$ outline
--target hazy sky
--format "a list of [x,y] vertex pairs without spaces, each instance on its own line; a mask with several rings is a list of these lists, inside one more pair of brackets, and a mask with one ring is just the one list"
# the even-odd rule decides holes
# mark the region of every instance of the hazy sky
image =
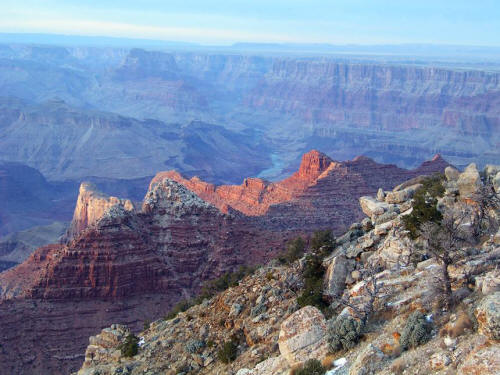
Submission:
[[378,44],[419,43],[485,45],[500,46],[500,0],[281,0],[81,0],[0,0],[0,32],[25,32],[113,36],[195,42],[209,44],[225,44],[241,41],[264,42],[311,42],[341,44]]

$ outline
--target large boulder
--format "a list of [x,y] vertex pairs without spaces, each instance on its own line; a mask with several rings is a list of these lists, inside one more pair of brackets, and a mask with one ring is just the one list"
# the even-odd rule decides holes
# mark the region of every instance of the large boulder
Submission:
[[257,364],[254,369],[240,369],[235,375],[283,375],[287,374],[289,370],[289,366],[287,360],[282,356],[275,357],[269,358]]
[[359,198],[359,202],[362,210],[367,216],[372,218],[382,214],[388,210],[389,206],[386,202],[381,202],[370,196],[363,196]]
[[357,357],[349,369],[349,375],[369,375],[376,374],[382,367],[382,362],[385,356],[383,352],[378,348],[372,344],[368,344],[360,353]]
[[465,198],[470,197],[480,188],[481,184],[481,179],[475,163],[471,163],[467,167],[464,172],[460,174],[457,182],[460,195]]
[[457,181],[459,177],[460,173],[457,169],[451,166],[447,166],[449,167],[446,167],[444,172],[447,180],[448,182]]
[[476,288],[482,292],[482,294],[486,295],[500,291],[500,272],[499,268],[489,272],[481,276],[476,277],[475,284],[476,284]]
[[353,268],[351,262],[343,255],[339,255],[334,257],[328,267],[325,276],[325,294],[331,297],[335,297],[342,293],[345,287],[345,281],[347,276]]
[[294,366],[303,363],[309,359],[320,359],[328,353],[328,346],[326,334],[327,330],[326,321],[324,315],[316,308],[311,306],[307,306],[297,311],[285,320],[281,325],[278,342],[281,355],[287,360],[290,366]]
[[500,172],[498,172],[492,179],[493,186],[496,193],[499,194],[500,194]]
[[489,164],[485,166],[484,173],[484,174],[488,180],[494,177],[499,173],[500,173],[500,165],[493,165]]
[[500,292],[496,292],[491,294],[482,300],[482,301],[475,311],[475,315],[479,324],[479,332],[484,335],[493,340],[500,340]]
[[410,186],[402,190],[389,192],[387,193],[385,198],[385,202],[391,204],[399,204],[404,202],[407,201],[412,198],[416,190],[422,186],[421,184],[416,184],[411,186]]

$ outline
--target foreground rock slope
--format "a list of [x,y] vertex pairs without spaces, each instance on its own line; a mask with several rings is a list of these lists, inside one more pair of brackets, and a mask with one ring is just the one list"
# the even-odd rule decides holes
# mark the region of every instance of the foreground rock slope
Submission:
[[[321,373],[351,375],[384,374],[498,374],[500,370],[499,318],[500,276],[497,268],[500,260],[499,207],[494,205],[487,209],[488,227],[479,241],[465,246],[448,268],[452,289],[453,305],[445,307],[439,287],[442,275],[442,265],[436,257],[425,258],[430,253],[415,251],[422,238],[412,239],[406,229],[403,219],[415,210],[413,196],[417,190],[416,183],[427,186],[427,179],[417,179],[389,191],[382,191],[370,200],[377,209],[366,210],[368,216],[337,239],[333,253],[323,258],[323,267],[334,272],[325,272],[321,292],[330,305],[322,311],[312,306],[299,306],[297,297],[305,287],[308,256],[288,265],[273,260],[225,291],[175,316],[154,321],[144,330],[136,333],[138,337],[137,354],[125,357],[119,347],[131,332],[127,326],[114,325],[91,338],[85,356],[85,361],[77,375],[146,374],[224,374],[253,375],[290,374],[309,359],[321,360],[325,369]],[[477,195],[471,198],[469,192],[480,193],[493,175],[485,173],[479,183],[472,182],[466,197],[456,190],[456,181],[476,167],[471,166],[462,174],[447,169],[447,179],[439,182],[446,189],[437,204],[445,215],[457,209],[478,207]],[[360,320],[359,311],[366,311],[367,306],[373,309],[366,319],[361,338],[346,350],[333,349],[331,328],[343,319]],[[419,315],[428,332],[415,346],[405,347],[410,317]],[[227,341],[233,342],[233,355],[228,363],[220,355]],[[374,300],[370,298],[375,284],[377,291]],[[397,196],[398,203],[387,203]],[[489,197],[494,200],[500,198],[496,194]]]

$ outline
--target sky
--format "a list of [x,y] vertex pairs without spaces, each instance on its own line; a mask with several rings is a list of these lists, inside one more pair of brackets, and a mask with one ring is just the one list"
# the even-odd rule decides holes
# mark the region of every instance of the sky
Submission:
[[223,45],[238,42],[283,43],[378,44],[398,44],[411,43],[486,46],[500,46],[500,0],[288,0],[92,0],[0,0],[0,32],[17,33],[43,33],[151,39],[190,42],[212,45]]

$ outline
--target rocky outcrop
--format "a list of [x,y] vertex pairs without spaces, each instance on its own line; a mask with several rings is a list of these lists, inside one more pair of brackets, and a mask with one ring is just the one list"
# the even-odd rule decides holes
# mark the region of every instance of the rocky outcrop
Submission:
[[480,186],[482,185],[480,176],[475,164],[473,163],[466,167],[464,172],[459,175],[457,182],[458,188],[461,196],[465,198],[470,197],[475,193],[476,193]]
[[[280,229],[303,230],[332,229],[338,232],[346,230],[351,223],[362,218],[358,202],[359,197],[376,192],[379,187],[388,190],[408,179],[415,177],[423,173],[430,174],[443,171],[449,164],[438,157],[413,170],[405,170],[392,165],[378,164],[369,158],[361,156],[349,161],[337,162],[320,152],[313,150],[303,155],[301,164],[298,170],[288,178],[277,182],[270,182],[257,178],[245,179],[242,185],[225,185],[217,186],[204,182],[198,178],[186,179],[175,171],[161,172],[153,179],[152,184],[166,177],[170,178],[182,184],[226,213],[230,207],[246,215],[262,217],[269,227]],[[414,188],[397,194],[411,196]],[[384,203],[384,211],[390,206]]]
[[490,339],[500,341],[500,292],[495,292],[484,299],[476,310],[475,313],[477,320],[479,324],[479,331]]
[[278,342],[281,355],[287,360],[290,367],[303,363],[309,359],[321,358],[328,353],[328,345],[326,339],[326,321],[322,313],[314,307],[310,306],[306,306],[293,314],[282,323]]
[[76,237],[86,229],[94,224],[103,217],[106,212],[111,208],[116,206],[128,211],[134,210],[134,205],[129,199],[121,199],[116,197],[108,196],[100,192],[94,184],[86,182],[83,182],[80,186],[77,200],[71,224],[67,234],[67,239],[70,240]]

